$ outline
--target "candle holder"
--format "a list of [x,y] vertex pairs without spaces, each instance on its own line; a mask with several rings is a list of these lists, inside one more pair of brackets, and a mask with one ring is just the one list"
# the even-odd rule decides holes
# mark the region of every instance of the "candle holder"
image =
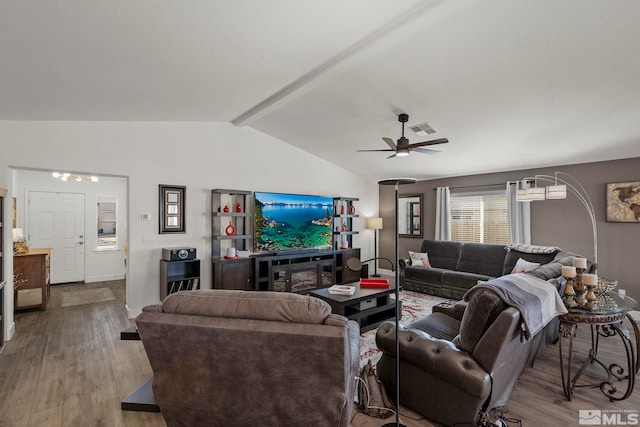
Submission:
[[588,284],[584,286],[587,288],[585,298],[586,299],[585,308],[589,310],[597,310],[596,296],[594,292],[596,285]]
[[576,276],[575,280],[574,289],[576,293],[576,301],[579,306],[584,306],[586,302],[585,299],[586,288],[583,282],[583,273],[587,270],[585,269],[576,267]]
[[574,298],[575,298],[576,293],[574,289],[574,278],[570,277],[565,277],[566,281],[565,287],[563,293],[563,299],[564,305],[568,308],[574,308],[578,305]]

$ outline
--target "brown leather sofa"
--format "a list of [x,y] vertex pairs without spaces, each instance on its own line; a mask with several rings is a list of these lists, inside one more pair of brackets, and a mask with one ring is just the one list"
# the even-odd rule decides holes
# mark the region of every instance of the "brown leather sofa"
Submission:
[[[505,405],[521,373],[533,360],[538,351],[555,338],[558,329],[557,318],[529,341],[521,342],[521,317],[518,310],[508,306],[493,292],[477,291],[468,303],[459,302],[450,306],[441,306],[430,315],[399,329],[400,357],[400,402],[431,420],[446,426],[475,426],[484,411]],[[384,322],[377,331],[376,344],[383,354],[377,365],[378,374],[390,395],[396,395],[395,322]]]
[[351,418],[360,351],[359,329],[356,323],[332,313],[328,303],[312,297],[288,293],[217,290],[197,290],[171,294],[159,305],[145,307],[135,321],[153,371],[153,390],[156,401],[168,426],[238,426],[279,425],[348,426]]

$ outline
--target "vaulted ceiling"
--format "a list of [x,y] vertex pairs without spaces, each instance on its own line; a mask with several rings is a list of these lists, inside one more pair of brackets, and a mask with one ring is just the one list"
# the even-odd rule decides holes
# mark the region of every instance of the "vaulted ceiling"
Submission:
[[[633,157],[640,157],[640,3],[636,0],[458,0],[454,1],[380,0],[298,0],[172,1],[0,0],[0,120],[159,121],[228,121],[240,126],[249,126],[345,168],[372,178],[407,176],[423,179]],[[437,132],[426,137],[405,131],[411,143],[445,136],[451,142],[437,146],[438,155],[415,154],[387,159],[389,152],[356,153],[358,149],[388,149],[381,137],[400,138],[401,128],[396,116],[402,112],[410,115],[408,126],[428,122]]]

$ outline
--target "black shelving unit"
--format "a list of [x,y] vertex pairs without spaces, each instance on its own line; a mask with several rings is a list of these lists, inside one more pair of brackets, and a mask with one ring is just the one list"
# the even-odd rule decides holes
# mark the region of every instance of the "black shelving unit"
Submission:
[[190,260],[182,260],[172,261],[160,260],[160,296],[162,301],[169,294],[183,290],[194,290],[200,288],[200,259],[192,259]]
[[335,250],[352,248],[352,236],[360,232],[353,230],[353,219],[359,217],[356,211],[354,202],[358,201],[358,198],[340,197],[333,199],[333,208],[334,212],[333,219],[333,249]]
[[253,289],[252,263],[250,258],[230,259],[225,259],[226,251],[230,248],[234,248],[238,251],[253,251],[253,193],[249,191],[226,189],[212,189],[211,215],[212,249],[212,289],[240,289],[249,290]]

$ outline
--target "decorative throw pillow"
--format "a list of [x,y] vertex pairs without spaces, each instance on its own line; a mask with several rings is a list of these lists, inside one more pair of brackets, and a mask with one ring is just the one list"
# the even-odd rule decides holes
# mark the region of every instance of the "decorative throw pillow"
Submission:
[[[529,274],[535,277],[539,278],[543,280],[548,280],[560,276],[562,272],[562,268],[563,264],[554,261],[543,265],[527,272]],[[571,263],[567,264],[571,266]]]
[[506,247],[508,251],[514,250],[520,252],[536,254],[550,254],[562,250],[558,247],[544,246],[535,245],[517,244],[511,244]]
[[511,273],[513,274],[518,273],[523,273],[528,272],[540,266],[540,263],[536,263],[527,261],[521,258],[519,258],[514,267]]
[[409,255],[411,260],[411,266],[418,266],[431,267],[427,253],[421,253],[409,251]]

